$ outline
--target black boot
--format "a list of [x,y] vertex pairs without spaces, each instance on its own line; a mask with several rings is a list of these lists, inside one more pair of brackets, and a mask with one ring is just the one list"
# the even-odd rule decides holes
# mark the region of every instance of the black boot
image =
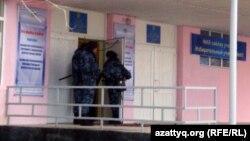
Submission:
[[121,125],[123,123],[120,121],[109,121],[109,124],[114,125]]
[[[74,125],[79,125],[81,121],[80,119],[74,119],[73,122]],[[74,112],[74,117],[78,117],[78,112]]]
[[74,125],[80,125],[81,121],[81,119],[74,119],[73,122]]
[[[120,121],[109,121],[109,124],[114,125],[121,125],[123,123]],[[119,119],[119,115],[118,112],[113,112],[113,118]]]
[[[94,125],[94,121],[93,120],[83,119],[80,121],[80,125],[83,126],[89,126]],[[90,117],[89,114],[85,114],[83,115],[81,116],[83,117]]]
[[90,126],[94,125],[94,121],[92,120],[81,120],[80,125],[83,126]]

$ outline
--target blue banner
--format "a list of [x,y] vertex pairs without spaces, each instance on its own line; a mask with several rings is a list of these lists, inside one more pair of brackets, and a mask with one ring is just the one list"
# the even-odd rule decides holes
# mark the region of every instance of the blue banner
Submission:
[[[192,40],[191,53],[194,54],[202,55],[212,57],[220,58],[225,59],[229,59],[230,50],[229,41],[228,39],[219,38],[204,36],[196,34],[192,34]],[[247,43],[238,41],[237,44],[237,59],[242,61],[246,61],[246,44]]]
[[71,32],[86,33],[87,33],[87,14],[83,13],[76,12],[72,11],[69,12],[70,21],[69,19],[71,29],[70,30]]
[[161,29],[160,26],[152,25],[147,25],[147,42],[149,43],[153,43],[160,44],[161,33]]

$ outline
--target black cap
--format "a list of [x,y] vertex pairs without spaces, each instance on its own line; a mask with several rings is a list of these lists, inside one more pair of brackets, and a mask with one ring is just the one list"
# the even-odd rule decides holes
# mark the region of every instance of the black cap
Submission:
[[86,45],[86,50],[90,51],[94,51],[92,50],[98,47],[98,43],[94,41],[89,41]]
[[108,51],[106,54],[106,57],[115,59],[116,57],[117,59],[117,55],[118,56],[116,52],[112,51]]

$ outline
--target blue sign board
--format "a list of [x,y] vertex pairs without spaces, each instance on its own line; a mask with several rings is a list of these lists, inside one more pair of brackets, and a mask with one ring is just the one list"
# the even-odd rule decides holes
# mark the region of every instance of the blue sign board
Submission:
[[70,25],[69,23],[70,27],[70,32],[86,33],[87,33],[87,14],[78,12],[71,11],[69,12],[69,16],[70,20],[69,18]]
[[[206,56],[214,57],[218,58],[229,59],[230,50],[229,41],[228,39],[219,38],[204,36],[196,34],[192,34],[192,43],[191,52],[192,54],[196,54]],[[247,43],[238,41],[237,44],[237,59],[242,61],[246,61],[246,44]]]
[[160,26],[152,25],[147,25],[147,42],[149,43],[153,43],[160,44],[161,33],[161,29]]

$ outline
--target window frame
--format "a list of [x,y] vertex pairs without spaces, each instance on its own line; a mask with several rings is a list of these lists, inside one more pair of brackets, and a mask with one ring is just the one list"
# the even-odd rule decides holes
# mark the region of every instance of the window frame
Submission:
[[3,54],[5,43],[5,35],[6,19],[6,5],[5,0],[0,0],[1,5],[2,7],[0,8],[3,8],[2,12],[3,12],[1,16],[0,14],[0,22],[2,22],[2,26],[1,28],[3,29],[0,29],[2,33],[0,48],[0,85],[2,85],[3,80],[2,82],[3,76],[2,78],[3,74],[2,76],[3,72],[2,74],[3,66],[3,58],[4,54]]
[[[220,66],[216,65],[213,65],[212,63],[212,59],[216,57],[209,57],[208,55],[208,63],[206,64],[202,62],[202,58],[205,56],[200,55],[200,65],[212,67],[227,68],[229,68],[229,64],[228,66],[224,65],[226,63],[223,61],[228,61],[227,59],[219,58],[217,59],[220,59]],[[216,32],[208,30],[205,30],[201,29],[200,34],[200,35],[204,36],[215,37],[219,38],[217,37],[224,38],[229,38],[229,34],[219,33],[221,32]]]

